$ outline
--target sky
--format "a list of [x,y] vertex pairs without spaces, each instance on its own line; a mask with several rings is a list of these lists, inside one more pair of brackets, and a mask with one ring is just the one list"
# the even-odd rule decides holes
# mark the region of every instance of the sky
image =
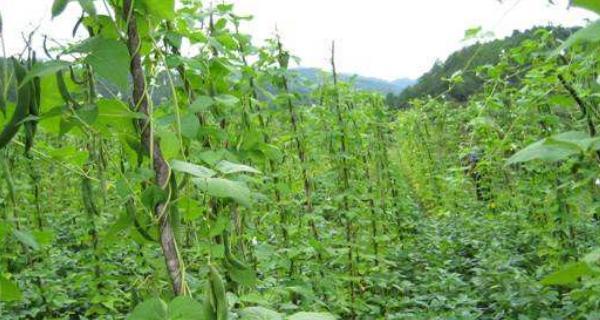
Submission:
[[[329,68],[329,58],[331,42],[336,41],[336,62],[339,71],[392,80],[400,78],[417,78],[432,67],[437,60],[444,60],[448,55],[467,44],[462,40],[467,29],[480,26],[485,31],[493,32],[497,37],[503,37],[512,33],[514,29],[524,30],[537,25],[558,24],[567,26],[582,25],[596,16],[585,11],[574,8],[568,9],[567,0],[554,1],[556,5],[549,4],[547,0],[506,0],[501,3],[497,0],[291,0],[229,0],[240,14],[252,14],[254,20],[243,25],[243,31],[252,35],[257,44],[274,35],[277,29],[287,49],[300,58],[302,67]],[[53,0],[0,0],[0,6],[4,27],[4,41],[8,55],[19,53],[23,46],[22,33],[28,33],[39,25],[39,33],[64,42],[69,40],[73,24],[80,15],[80,10],[75,3],[70,4],[64,14],[54,20],[49,17]]]

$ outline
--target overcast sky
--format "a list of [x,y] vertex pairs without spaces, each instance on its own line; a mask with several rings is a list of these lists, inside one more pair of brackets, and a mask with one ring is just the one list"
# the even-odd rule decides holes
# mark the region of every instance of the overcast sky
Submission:
[[[404,77],[416,78],[431,67],[436,60],[444,58],[465,44],[461,41],[466,29],[480,26],[500,37],[508,35],[515,29],[526,29],[534,25],[559,24],[568,26],[585,24],[586,19],[594,19],[593,15],[578,9],[567,9],[567,0],[554,1],[558,5],[550,5],[547,0],[507,0],[500,3],[495,0],[283,0],[232,0],[240,14],[251,14],[256,18],[245,26],[245,31],[253,35],[258,42],[273,35],[276,26],[285,44],[293,53],[301,58],[303,66],[328,68],[329,47],[332,40],[336,40],[338,67],[340,71],[391,80]],[[0,0],[0,10],[4,23],[4,34],[8,55],[19,52],[24,45],[20,33],[30,31],[40,24],[40,33],[59,39],[68,39],[73,25],[80,13],[76,4],[69,5],[65,14],[54,20],[50,20],[50,10],[53,0]]]

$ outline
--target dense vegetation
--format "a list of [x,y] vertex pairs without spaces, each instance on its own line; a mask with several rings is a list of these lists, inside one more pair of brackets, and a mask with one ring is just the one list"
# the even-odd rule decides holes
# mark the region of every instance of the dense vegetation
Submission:
[[[176,11],[173,0],[110,0],[110,15],[99,14],[93,0],[55,0],[52,15],[59,16],[67,5],[80,6],[85,15],[76,27],[88,31],[88,39],[46,48],[41,55],[26,47],[22,56],[4,60],[0,106],[1,197],[0,202],[0,318],[5,319],[391,319],[598,319],[600,315],[599,186],[600,138],[596,137],[598,116],[598,22],[579,31],[562,43],[551,29],[541,29],[515,47],[497,53],[498,61],[480,66],[481,88],[459,102],[443,94],[412,100],[406,110],[387,109],[383,95],[361,91],[338,78],[332,45],[330,75],[309,91],[297,92],[292,84],[297,76],[288,69],[292,57],[278,37],[256,47],[240,27],[248,17],[237,16],[230,5],[204,6],[198,1],[182,0]],[[198,50],[193,58],[179,54],[185,42]],[[581,0],[573,3],[600,13],[600,5]],[[461,85],[466,78],[454,76],[447,91]]]

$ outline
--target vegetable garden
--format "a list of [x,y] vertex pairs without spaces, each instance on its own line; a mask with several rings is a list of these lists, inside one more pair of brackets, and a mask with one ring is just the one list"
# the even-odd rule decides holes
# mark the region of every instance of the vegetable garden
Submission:
[[[3,59],[0,104],[0,214],[0,318],[5,319],[595,319],[600,318],[600,253],[599,249],[600,143],[597,132],[599,94],[597,43],[600,24],[592,23],[561,43],[546,29],[501,55],[499,64],[463,69],[486,80],[482,90],[461,104],[441,96],[416,98],[407,110],[390,109],[381,94],[356,90],[352,84],[338,80],[334,42],[329,53],[331,68],[318,83],[303,83],[310,90],[298,90],[294,83],[302,82],[290,67],[296,59],[277,35],[258,47],[242,29],[249,17],[237,15],[232,5],[170,0],[55,0],[50,15],[59,17],[67,5],[81,7],[82,15],[72,33],[85,31],[88,38],[67,43],[44,42],[42,53],[31,45],[31,35],[21,56]],[[572,4],[600,13],[600,3],[580,0]],[[447,80],[449,89],[463,80],[459,72]]]

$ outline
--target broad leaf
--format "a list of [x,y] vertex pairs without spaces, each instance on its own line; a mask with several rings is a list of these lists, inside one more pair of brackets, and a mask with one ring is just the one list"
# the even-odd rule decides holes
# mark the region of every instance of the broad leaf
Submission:
[[205,96],[199,96],[190,106],[189,108],[191,112],[199,112],[208,110],[208,108],[212,106],[215,102],[211,97]]
[[22,300],[22,294],[18,286],[11,281],[0,275],[0,301],[7,302],[14,301],[18,301]]
[[199,187],[203,191],[212,196],[219,198],[230,198],[245,206],[250,206],[252,201],[250,191],[246,185],[240,182],[219,178],[198,178],[193,180]]
[[[546,139],[543,139],[530,145],[518,152],[508,159],[507,163],[509,164],[522,163],[534,160],[555,161],[564,160],[571,156],[585,151],[591,145],[592,141],[582,141],[585,139],[590,137],[583,133],[577,132],[570,132],[558,135]],[[587,147],[585,149],[581,147]]]
[[565,285],[574,283],[578,281],[580,277],[592,275],[595,273],[586,262],[576,262],[568,265],[556,272],[551,274],[542,280],[541,283],[545,285]]
[[208,318],[204,310],[204,306],[200,303],[187,296],[180,296],[171,301],[168,306],[168,320],[203,320]]
[[163,155],[167,160],[169,160],[179,156],[181,144],[179,138],[175,133],[170,130],[164,128],[156,131],[157,135],[160,139],[160,144]]
[[67,5],[71,0],[54,0],[51,11],[52,12],[52,16],[53,18],[59,16],[65,9]]
[[148,209],[153,210],[159,203],[163,203],[168,200],[168,195],[166,191],[162,189],[156,184],[152,184],[143,191],[141,198],[142,202]]
[[579,30],[569,37],[553,54],[558,54],[576,44],[581,43],[594,43],[600,41],[600,19],[583,28]]
[[182,136],[187,138],[190,139],[194,139],[196,138],[198,134],[198,130],[200,129],[200,124],[199,120],[197,116],[193,114],[191,114],[186,116],[181,119],[181,132]]
[[95,16],[96,14],[96,10],[93,2],[95,1],[93,0],[79,0],[79,3],[80,5],[87,14],[91,16]]
[[156,17],[163,19],[172,19],[175,15],[175,0],[141,0],[141,4],[146,11],[150,14]]
[[135,129],[133,123],[133,119],[143,119],[145,115],[131,111],[125,103],[119,100],[113,99],[101,99],[96,102],[98,112],[95,124],[98,127],[107,135],[133,133]]
[[578,147],[582,151],[587,151],[590,147],[594,141],[594,139],[590,138],[589,134],[581,131],[571,131],[556,135],[548,139],[548,142],[552,143],[553,142],[563,143],[570,144]]
[[63,70],[69,67],[71,63],[65,61],[55,60],[51,60],[53,61],[42,62],[34,64],[30,71],[27,74],[19,86],[22,86],[36,77],[43,77],[51,74],[55,74],[58,70],[59,71]]
[[252,167],[245,165],[233,163],[226,160],[221,160],[223,161],[218,162],[216,166],[216,169],[222,173],[225,174],[239,173],[243,172],[250,173],[255,173],[259,174],[262,173],[258,170]]
[[98,75],[114,84],[123,91],[127,90],[129,86],[128,74],[130,58],[128,50],[122,42],[97,36],[89,39],[81,43],[67,52],[73,52],[88,53],[84,61],[92,66],[94,70]]
[[262,307],[250,307],[243,309],[239,312],[240,320],[284,320],[283,316],[279,313],[275,311]]
[[128,320],[163,320],[167,319],[168,313],[167,305],[159,298],[153,298],[143,302],[137,306],[132,313],[128,318]]
[[216,172],[208,168],[187,162],[177,160],[173,160],[171,163],[171,168],[176,171],[189,174],[199,178],[210,178],[214,176]]
[[256,272],[252,268],[248,267],[242,268],[232,266],[228,268],[229,274],[234,281],[242,285],[249,287],[256,285],[257,281]]
[[225,95],[220,95],[214,98],[215,100],[216,101],[221,104],[227,106],[235,106],[239,101],[239,99],[231,95],[223,94]]
[[39,250],[40,246],[33,236],[29,232],[13,229],[12,231],[14,236],[17,240],[31,249],[35,250]]
[[598,14],[600,14],[600,1],[596,0],[571,0],[570,4],[573,6],[578,7],[592,11]]

